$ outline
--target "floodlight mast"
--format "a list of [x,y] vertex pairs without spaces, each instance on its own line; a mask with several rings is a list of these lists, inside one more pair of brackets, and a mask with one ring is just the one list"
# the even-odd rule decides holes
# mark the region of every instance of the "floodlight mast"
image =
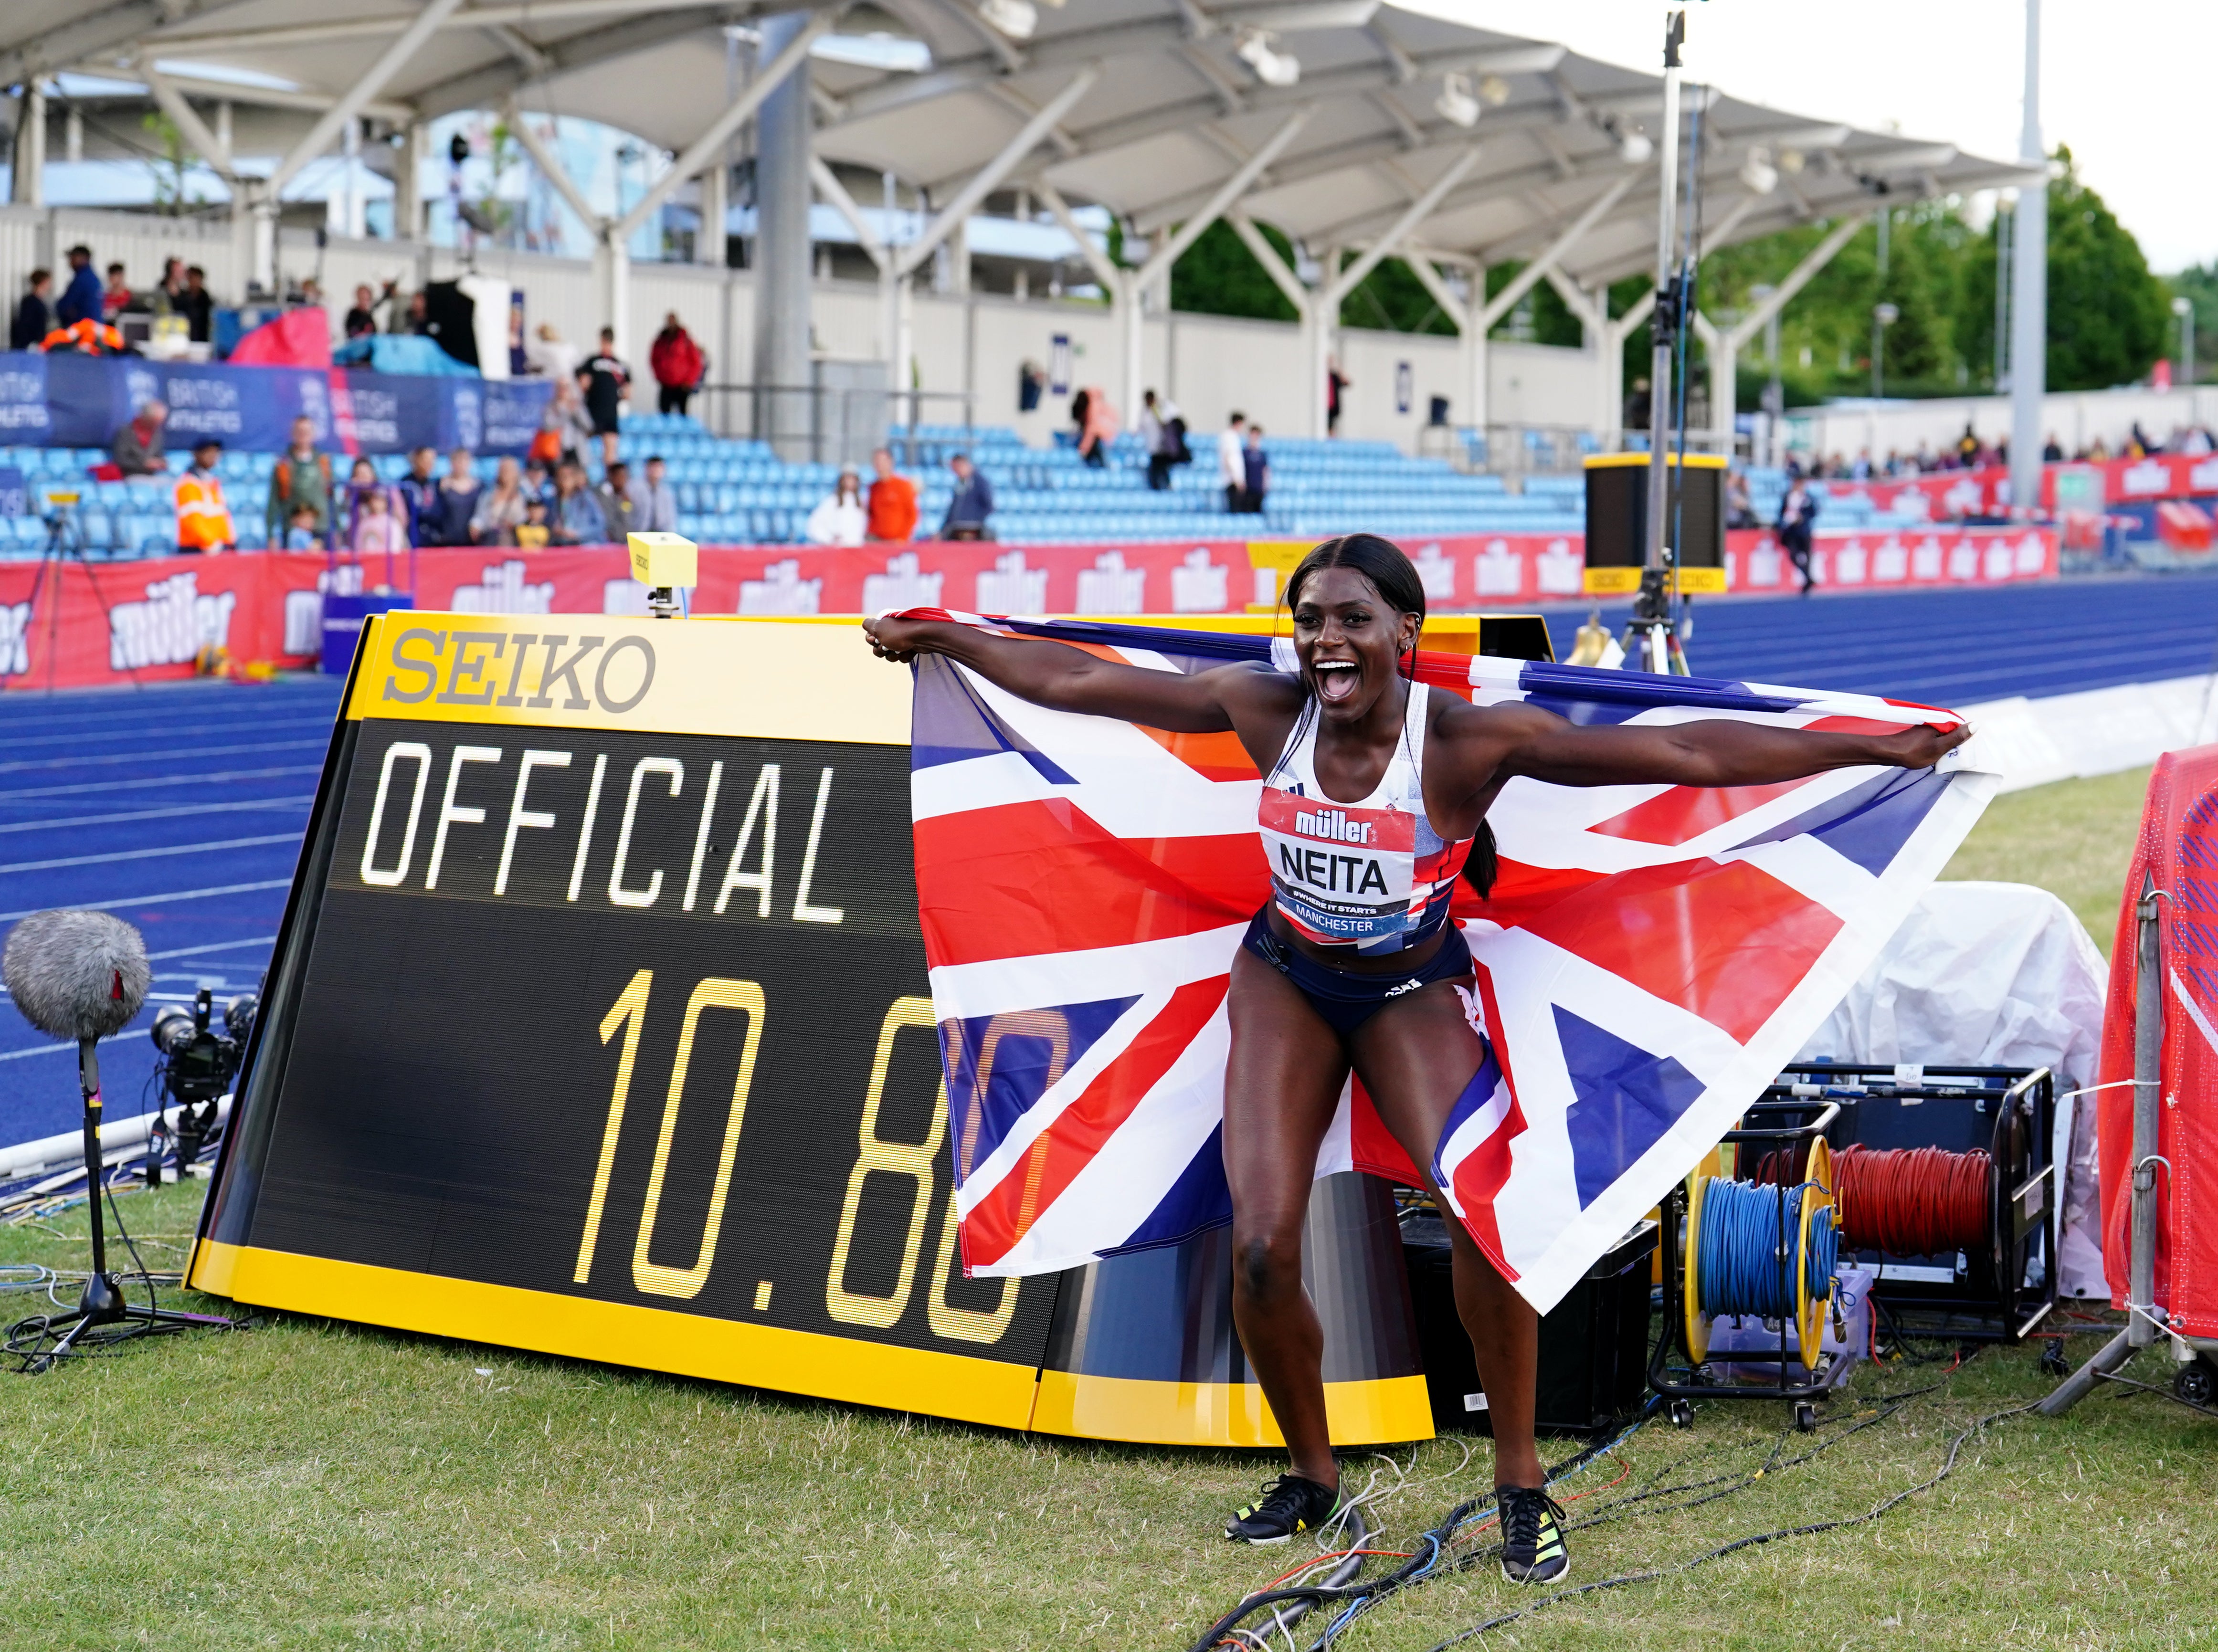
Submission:
[[[1670,485],[1668,458],[1673,398],[1671,390],[1679,314],[1675,214],[1680,119],[1681,47],[1685,36],[1685,12],[1682,10],[1669,15],[1664,41],[1664,101],[1658,158],[1660,173],[1656,298],[1650,321],[1652,344],[1650,381],[1651,430],[1644,566],[1648,571],[1664,569]],[[1644,597],[1655,582],[1652,577],[1644,581]]]

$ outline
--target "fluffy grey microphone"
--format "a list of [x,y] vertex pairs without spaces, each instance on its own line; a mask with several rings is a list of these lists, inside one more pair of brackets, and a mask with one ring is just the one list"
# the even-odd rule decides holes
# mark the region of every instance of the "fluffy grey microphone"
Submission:
[[0,954],[0,974],[20,1012],[34,1028],[55,1038],[77,1042],[109,1036],[123,1029],[139,1012],[151,987],[151,968],[142,936],[133,926],[104,912],[62,909],[37,913],[17,922]]

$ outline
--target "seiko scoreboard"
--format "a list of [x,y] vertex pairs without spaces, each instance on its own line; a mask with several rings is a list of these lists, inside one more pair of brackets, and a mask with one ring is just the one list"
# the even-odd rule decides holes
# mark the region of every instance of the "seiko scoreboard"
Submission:
[[[1185,1443],[1267,1444],[1278,1436],[1230,1333],[1224,1235],[1050,1278],[966,1279],[957,1251],[944,1092],[914,889],[909,795],[910,672],[874,659],[852,626],[394,613],[370,619],[329,753],[190,1275],[195,1286],[245,1302],[1004,1426]],[[1433,1429],[1385,1189],[1353,1178],[1311,1216],[1311,1289],[1328,1325],[1327,1389],[1338,1439],[1428,1438]]]

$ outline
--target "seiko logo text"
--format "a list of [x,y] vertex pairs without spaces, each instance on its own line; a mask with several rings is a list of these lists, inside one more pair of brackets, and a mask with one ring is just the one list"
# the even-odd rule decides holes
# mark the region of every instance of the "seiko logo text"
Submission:
[[602,712],[617,716],[632,711],[643,702],[654,681],[656,662],[653,645],[641,634],[625,635],[609,641],[602,636],[523,634],[414,627],[401,630],[392,647],[391,666],[381,689],[381,699],[411,705],[430,699],[440,703],[584,711],[597,704]]
[[1325,810],[1295,814],[1295,828],[1298,834],[1339,842],[1363,845],[1371,843],[1376,830],[1374,823],[1351,820],[1343,810]]

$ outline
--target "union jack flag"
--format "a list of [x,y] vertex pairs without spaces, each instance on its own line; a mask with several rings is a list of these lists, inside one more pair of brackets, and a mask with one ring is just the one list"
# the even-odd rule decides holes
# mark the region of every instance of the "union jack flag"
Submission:
[[[915,673],[912,787],[920,909],[944,1059],[963,1254],[974,1274],[1030,1275],[1184,1239],[1230,1217],[1219,1147],[1230,969],[1245,926],[1269,891],[1256,826],[1261,777],[1233,734],[1183,735],[1031,705],[941,656],[926,656]],[[1717,789],[1651,784],[1580,789],[1513,779],[1490,810],[1501,875],[1489,900],[1460,883],[1453,908],[1478,963],[1471,1018],[1490,1047],[1487,1067],[1438,1143],[1434,1172],[1468,1229],[1527,1298],[1544,1312],[1715,1142],[1843,997],[1970,829],[1996,783],[1958,750],[1936,771],[1845,769],[1779,784]],[[1920,722],[1954,727],[1955,713],[1871,696],[1420,652],[1417,678],[1483,705],[1523,699],[1584,724],[1723,718],[1812,729],[1893,732]],[[1288,640],[927,611],[907,616],[955,619],[1012,635],[1050,638],[1146,669],[1190,672],[1243,659],[1294,668]],[[1352,1083],[1317,1163],[1319,1175],[1354,1167],[1416,1185],[1415,1169]]]

